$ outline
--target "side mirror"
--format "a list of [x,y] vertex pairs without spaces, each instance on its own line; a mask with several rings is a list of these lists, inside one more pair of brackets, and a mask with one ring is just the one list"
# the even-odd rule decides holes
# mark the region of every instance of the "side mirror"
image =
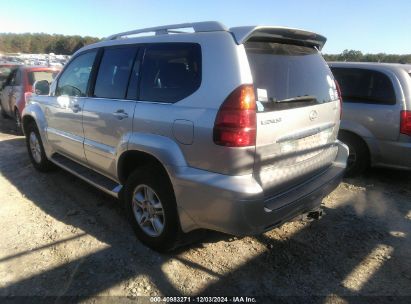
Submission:
[[41,81],[36,81],[33,86],[33,93],[35,93],[37,95],[48,95],[50,91],[50,85],[48,81],[46,80],[39,80]]

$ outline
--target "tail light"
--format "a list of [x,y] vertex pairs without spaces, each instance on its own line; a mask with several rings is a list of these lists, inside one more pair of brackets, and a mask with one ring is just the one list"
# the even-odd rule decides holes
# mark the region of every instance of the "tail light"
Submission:
[[335,80],[334,79],[336,87],[338,96],[340,103],[340,121],[342,117],[342,98],[341,89],[339,83]]
[[214,126],[213,136],[214,142],[218,145],[233,147],[242,147],[255,145],[256,141],[256,104],[254,92],[254,87],[251,85],[242,85],[233,91],[222,104],[217,114]]
[[25,92],[24,95],[25,104],[27,104],[29,101],[32,95],[32,92]]
[[400,133],[405,134],[411,136],[411,111],[407,111],[403,110],[405,111],[401,111],[400,132]]

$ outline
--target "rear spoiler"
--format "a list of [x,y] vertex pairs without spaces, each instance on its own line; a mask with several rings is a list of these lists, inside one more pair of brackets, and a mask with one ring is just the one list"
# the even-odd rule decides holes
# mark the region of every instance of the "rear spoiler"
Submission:
[[238,44],[242,44],[249,40],[258,41],[263,41],[278,40],[287,41],[291,43],[296,42],[317,47],[320,51],[322,49],[327,39],[325,37],[315,33],[302,30],[282,27],[264,26],[244,26],[242,27],[234,27],[229,30],[233,35],[237,43]]

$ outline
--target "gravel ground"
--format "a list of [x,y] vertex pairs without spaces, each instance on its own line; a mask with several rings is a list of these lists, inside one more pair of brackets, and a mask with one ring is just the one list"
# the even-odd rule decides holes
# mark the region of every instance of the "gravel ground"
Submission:
[[372,170],[365,177],[346,180],[324,200],[325,215],[321,220],[312,222],[293,222],[258,236],[239,238],[209,232],[202,241],[171,254],[161,255],[141,245],[134,236],[117,201],[107,196],[61,169],[48,174],[37,173],[29,162],[23,136],[16,136],[11,120],[0,119],[0,191],[1,195],[0,214],[0,296],[12,299],[16,296],[81,296],[84,302],[106,299],[115,299],[100,296],[120,296],[129,300],[137,296],[194,296],[198,295],[253,296],[320,296],[321,302],[352,302],[358,295],[377,296],[371,299],[393,299],[385,296],[403,296],[396,300],[411,300],[411,177],[411,173],[387,170]]

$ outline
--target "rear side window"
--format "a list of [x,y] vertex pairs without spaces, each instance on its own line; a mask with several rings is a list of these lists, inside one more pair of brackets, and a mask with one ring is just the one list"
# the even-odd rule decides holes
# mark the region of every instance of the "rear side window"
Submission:
[[92,51],[80,55],[73,59],[62,73],[59,78],[56,90],[56,96],[64,95],[73,96],[78,96],[82,97],[87,96],[87,89],[90,76],[92,68],[96,55],[97,51]]
[[294,108],[329,102],[338,98],[336,89],[332,74],[321,55],[316,49],[312,47],[271,42],[246,42],[245,47],[253,78],[254,86],[256,90],[256,95],[258,110],[261,112]]
[[374,104],[393,105],[396,103],[396,98],[394,89],[391,81],[388,76],[381,72],[366,69],[354,68],[336,68],[332,68],[333,73],[340,86],[343,100],[344,102],[353,103],[363,103]]
[[49,70],[51,71],[36,71],[28,72],[28,81],[31,86],[37,81],[43,80],[47,80],[50,84],[51,83],[58,73],[58,71],[53,71]]
[[104,98],[122,99],[126,98],[127,88],[129,81],[130,75],[137,52],[137,48],[133,47],[123,47],[119,48],[111,48],[105,49],[100,65],[96,81],[94,92],[94,96]]
[[169,43],[165,44],[154,44],[147,47],[145,51],[142,67],[142,72],[140,90],[140,100],[159,102],[174,103],[192,94],[199,88],[201,81],[201,49],[198,44],[188,43]]

